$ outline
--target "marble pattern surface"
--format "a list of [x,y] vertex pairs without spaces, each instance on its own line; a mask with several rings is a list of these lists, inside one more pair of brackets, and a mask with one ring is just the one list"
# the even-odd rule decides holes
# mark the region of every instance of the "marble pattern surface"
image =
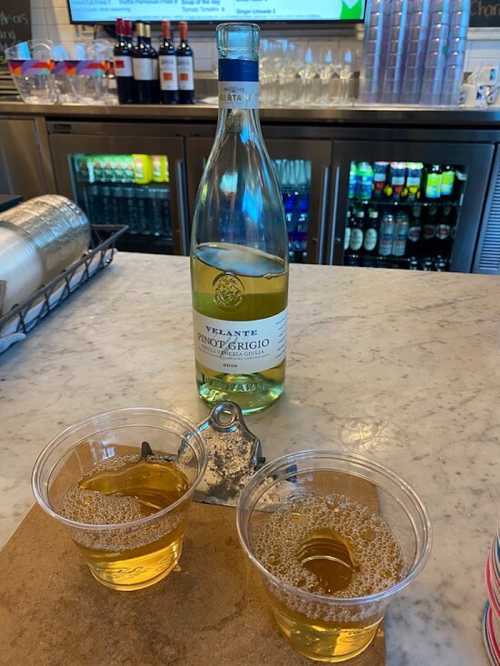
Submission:
[[[285,396],[268,411],[248,419],[250,427],[262,438],[267,459],[284,452],[313,447],[339,447],[371,457],[398,472],[416,488],[428,506],[434,528],[434,546],[428,565],[418,580],[393,603],[386,618],[388,665],[393,666],[486,666],[480,631],[480,618],[484,600],[483,563],[500,514],[500,277],[425,273],[335,267],[293,266],[291,270],[288,374]],[[35,457],[46,442],[65,426],[102,410],[137,405],[174,408],[193,421],[203,420],[208,410],[195,394],[188,260],[184,258],[119,254],[114,264],[30,334],[29,338],[0,356],[0,544],[6,541],[32,503],[30,473]]]

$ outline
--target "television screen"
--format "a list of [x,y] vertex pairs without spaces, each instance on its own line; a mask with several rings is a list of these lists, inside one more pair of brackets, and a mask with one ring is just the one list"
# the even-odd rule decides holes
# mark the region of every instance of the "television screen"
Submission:
[[175,21],[184,20],[194,23],[205,23],[235,20],[262,22],[302,22],[307,23],[345,21],[361,21],[364,16],[366,0],[315,0],[309,3],[302,0],[162,0],[131,0],[126,2],[122,0],[67,0],[72,23],[106,23],[114,21],[117,16],[134,20],[155,21],[166,19]]

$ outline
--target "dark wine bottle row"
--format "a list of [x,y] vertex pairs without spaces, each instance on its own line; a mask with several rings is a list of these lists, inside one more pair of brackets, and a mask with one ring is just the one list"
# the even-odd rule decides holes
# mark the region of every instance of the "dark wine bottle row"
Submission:
[[140,22],[135,23],[136,40],[134,44],[132,23],[130,20],[116,19],[116,44],[114,50],[114,65],[117,84],[118,99],[121,104],[154,104],[158,103],[169,104],[194,104],[194,77],[193,52],[188,40],[188,26],[186,22],[179,22],[179,45],[175,48],[169,21],[162,21],[162,35],[158,52],[151,43],[151,29],[149,24]]

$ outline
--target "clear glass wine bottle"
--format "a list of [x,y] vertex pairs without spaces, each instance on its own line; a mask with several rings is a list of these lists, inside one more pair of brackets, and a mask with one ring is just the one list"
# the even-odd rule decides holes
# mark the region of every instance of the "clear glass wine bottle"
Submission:
[[209,403],[221,400],[233,400],[247,413],[260,411],[277,399],[283,393],[287,337],[288,243],[282,199],[277,179],[263,140],[258,111],[258,61],[259,27],[253,24],[230,23],[217,26],[217,39],[219,58],[219,117],[215,140],[198,189],[192,228],[191,259],[196,377],[200,396]]

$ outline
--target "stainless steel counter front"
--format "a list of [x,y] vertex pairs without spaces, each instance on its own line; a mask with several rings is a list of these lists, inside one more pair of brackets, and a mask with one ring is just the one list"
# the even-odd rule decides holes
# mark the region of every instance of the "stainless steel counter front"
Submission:
[[[290,107],[261,109],[261,118],[264,122],[324,125],[335,124],[352,125],[420,126],[476,128],[500,128],[500,107],[486,110],[414,107],[403,107],[365,106],[328,108],[302,108]],[[215,121],[217,117],[217,106],[202,104],[172,106],[154,105],[119,105],[115,106],[67,105],[36,105],[19,102],[0,102],[0,115],[59,117],[82,119],[146,120],[167,121]]]

